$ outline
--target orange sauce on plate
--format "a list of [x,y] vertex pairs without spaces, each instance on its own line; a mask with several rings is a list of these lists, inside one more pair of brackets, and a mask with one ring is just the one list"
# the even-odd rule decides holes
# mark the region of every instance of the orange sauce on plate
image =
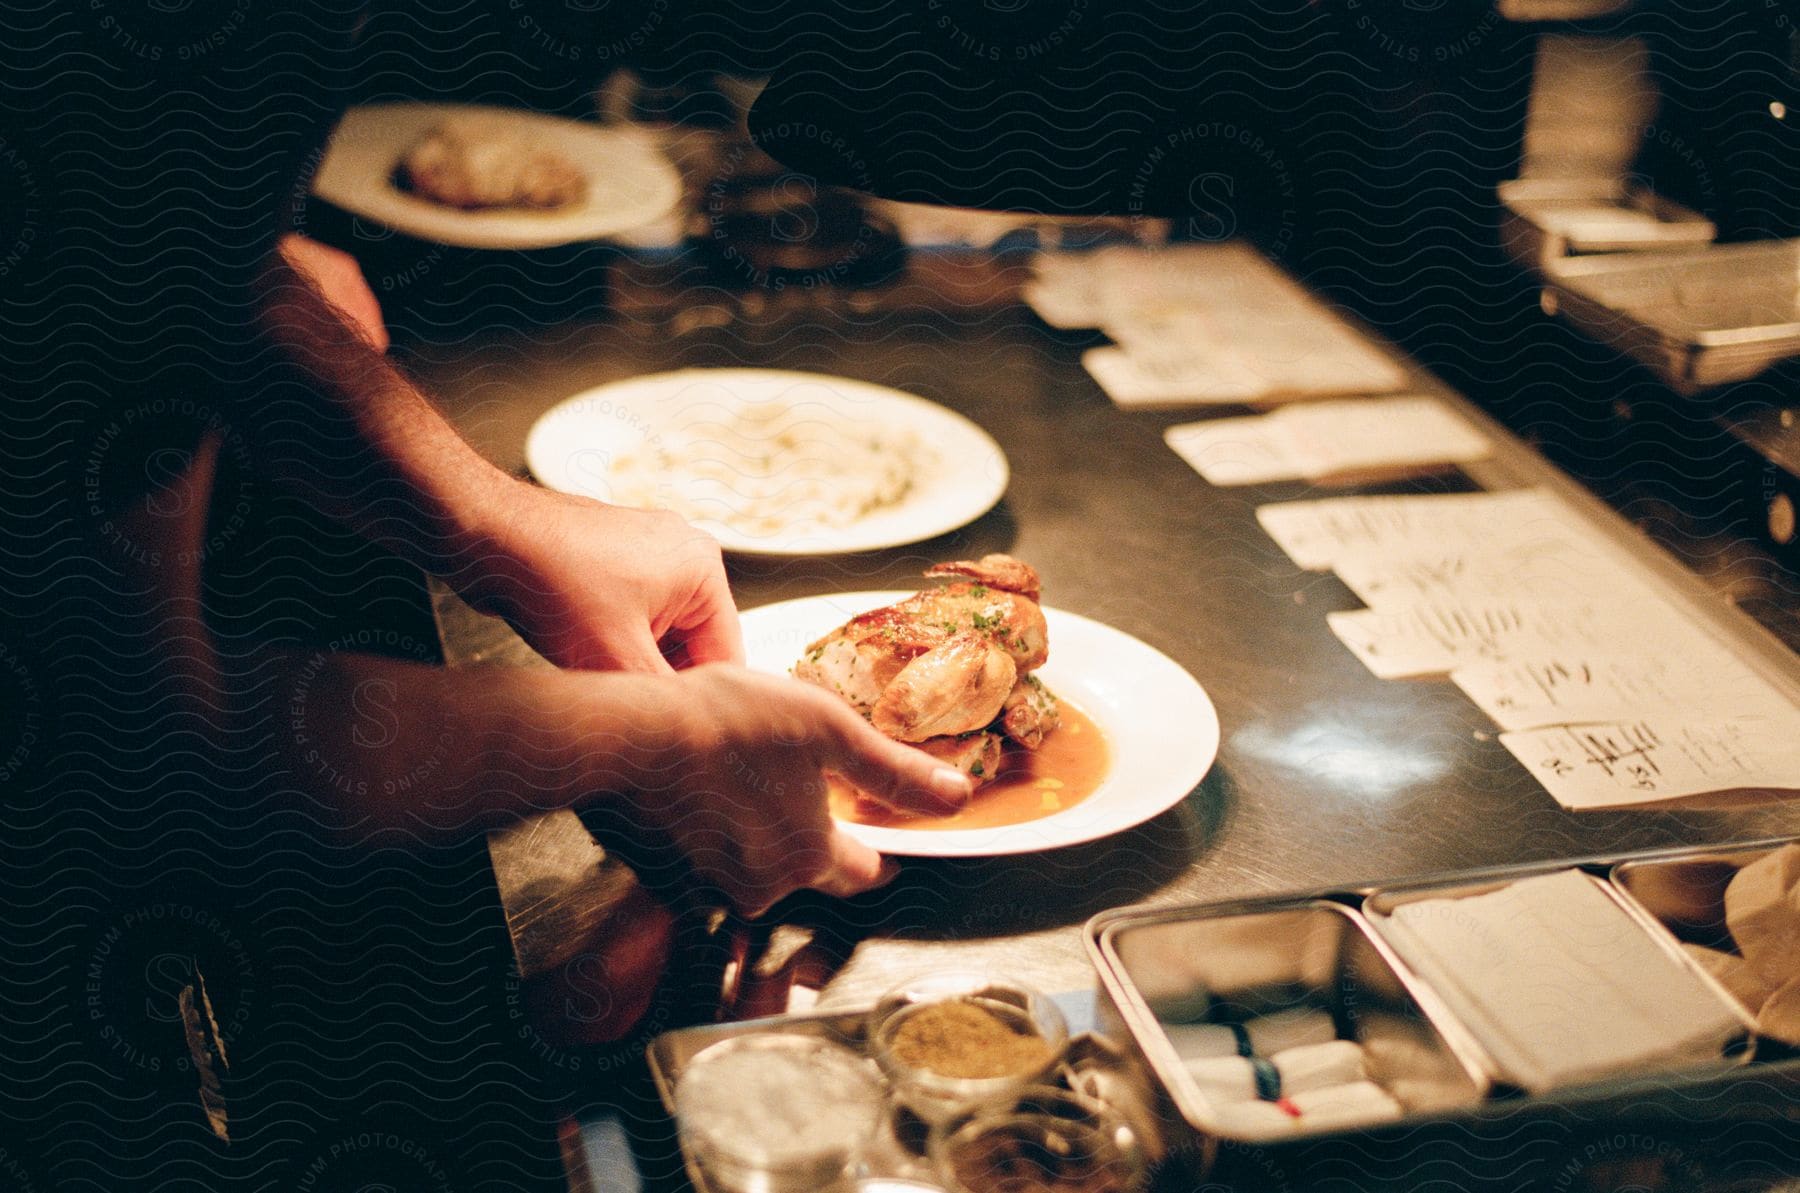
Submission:
[[853,788],[834,777],[829,781],[829,808],[832,815],[842,821],[889,828],[916,830],[977,829],[1016,825],[1049,816],[1080,803],[1097,789],[1110,769],[1110,750],[1104,735],[1091,718],[1066,700],[1062,700],[1060,725],[1045,738],[1039,750],[1033,752],[1011,742],[1006,745],[997,777],[977,788],[971,803],[950,816],[921,816],[893,811],[860,797]]

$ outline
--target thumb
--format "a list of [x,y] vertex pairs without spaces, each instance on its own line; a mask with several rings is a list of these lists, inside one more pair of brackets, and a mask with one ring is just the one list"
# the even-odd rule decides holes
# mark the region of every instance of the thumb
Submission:
[[722,574],[697,594],[696,602],[675,625],[676,635],[685,649],[689,666],[718,661],[744,665],[745,655],[738,613]]
[[828,842],[829,860],[826,868],[808,885],[824,893],[839,897],[848,897],[884,885],[898,874],[897,864],[885,860],[875,850],[851,836],[841,826],[833,824]]
[[930,815],[950,814],[968,802],[974,792],[971,780],[962,771],[945,765],[926,753],[886,738],[848,709],[841,708],[841,716],[832,717],[828,756],[821,760],[823,767],[835,771],[866,795],[899,811]]

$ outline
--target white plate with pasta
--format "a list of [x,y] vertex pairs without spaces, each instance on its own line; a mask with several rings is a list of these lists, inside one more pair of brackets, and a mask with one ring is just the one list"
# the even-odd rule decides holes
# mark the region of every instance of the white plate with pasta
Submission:
[[672,509],[717,538],[724,550],[751,555],[826,555],[885,549],[930,539],[972,522],[997,504],[1010,479],[1006,457],[992,437],[964,416],[919,397],[871,383],[822,374],[756,369],[690,369],[615,382],[571,396],[542,415],[528,434],[525,455],[530,472],[547,487],[620,505]]

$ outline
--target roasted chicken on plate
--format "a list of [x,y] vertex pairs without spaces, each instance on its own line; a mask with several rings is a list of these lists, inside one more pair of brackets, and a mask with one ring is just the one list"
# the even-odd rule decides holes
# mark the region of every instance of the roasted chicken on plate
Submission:
[[916,745],[981,782],[996,775],[1006,739],[1035,751],[1060,720],[1055,698],[1031,672],[1043,664],[1049,653],[1038,576],[1031,567],[1007,555],[990,554],[979,560],[940,563],[923,574],[952,581],[860,615],[812,644],[794,668],[795,677],[837,693],[885,735]]

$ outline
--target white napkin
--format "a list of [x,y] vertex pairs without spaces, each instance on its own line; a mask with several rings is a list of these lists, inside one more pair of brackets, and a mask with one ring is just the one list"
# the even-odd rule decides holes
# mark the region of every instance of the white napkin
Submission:
[[1725,1002],[1666,951],[1588,874],[1572,869],[1513,883],[1484,895],[1419,900],[1396,907],[1389,918],[1389,934],[1399,952],[1442,996],[1487,1048],[1506,1079],[1534,1092],[1599,1078],[1715,1059],[1744,1030]]
[[[1254,1055],[1265,1056],[1299,1046],[1334,1041],[1338,1035],[1330,1014],[1322,1010],[1300,1009],[1282,1011],[1248,1020],[1243,1025]],[[1209,1058],[1240,1056],[1238,1037],[1229,1026],[1216,1024],[1164,1024],[1165,1029],[1179,1058],[1185,1062]]]
[[[1279,1096],[1290,1098],[1309,1091],[1364,1080],[1366,1075],[1363,1051],[1359,1044],[1350,1040],[1333,1040],[1329,1042],[1290,1048],[1267,1057],[1279,1076]],[[1238,1056],[1192,1059],[1184,1065],[1205,1098],[1215,1105],[1259,1098],[1254,1066],[1250,1060]]]
[[1261,1101],[1237,1102],[1221,1108],[1217,1116],[1220,1128],[1230,1134],[1260,1137],[1324,1129],[1357,1127],[1402,1117],[1402,1106],[1383,1088],[1369,1080],[1311,1090],[1289,1099],[1290,1104],[1301,1113],[1296,1117],[1277,1104]]
[[1727,886],[1724,898],[1727,924],[1741,956],[1756,971],[1765,986],[1772,990],[1800,977],[1800,844],[1793,844],[1777,850],[1738,871]]

